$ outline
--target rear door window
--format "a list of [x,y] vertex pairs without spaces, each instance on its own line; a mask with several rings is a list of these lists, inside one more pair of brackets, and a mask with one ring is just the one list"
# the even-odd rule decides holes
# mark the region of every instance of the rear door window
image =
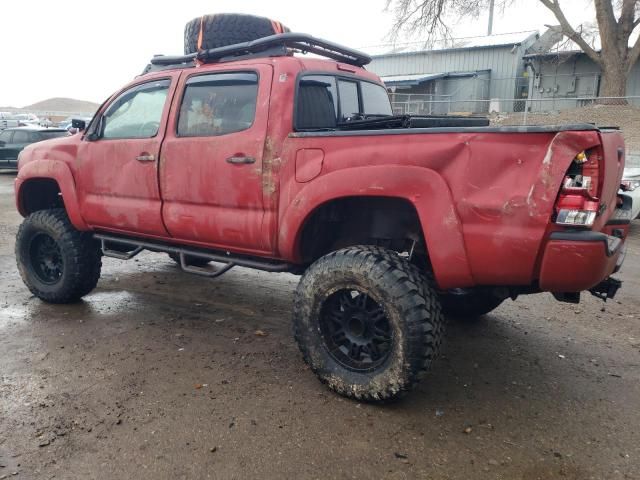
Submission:
[[179,114],[177,133],[179,137],[197,137],[222,135],[245,130],[251,127],[254,121],[256,109],[258,89],[258,75],[254,72],[241,72],[237,73],[221,73],[193,76],[187,82]]

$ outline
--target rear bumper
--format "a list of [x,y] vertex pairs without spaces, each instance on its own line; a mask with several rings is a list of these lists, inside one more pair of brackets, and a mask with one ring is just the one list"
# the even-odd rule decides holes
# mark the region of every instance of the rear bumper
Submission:
[[545,248],[541,265],[539,281],[540,289],[544,291],[557,292],[578,292],[590,289],[599,284],[620,268],[624,259],[625,252],[624,239],[619,237],[602,232],[585,231],[567,232],[552,232]]

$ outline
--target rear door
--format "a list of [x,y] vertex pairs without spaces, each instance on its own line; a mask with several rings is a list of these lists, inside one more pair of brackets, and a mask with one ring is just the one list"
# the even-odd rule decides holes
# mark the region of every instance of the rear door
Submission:
[[162,222],[160,194],[158,184],[158,160],[166,126],[166,121],[179,73],[172,73],[162,77],[143,78],[114,97],[103,109],[79,147],[77,172],[81,211],[86,222],[95,228],[156,236],[167,236]]
[[264,216],[263,194],[268,194],[270,186],[263,183],[268,166],[264,160],[272,71],[271,65],[253,65],[249,68],[223,67],[206,73],[188,72],[183,74],[164,143],[160,169],[160,181],[163,200],[163,219],[170,234],[177,239],[204,244],[208,246],[251,253],[272,253],[273,247]]

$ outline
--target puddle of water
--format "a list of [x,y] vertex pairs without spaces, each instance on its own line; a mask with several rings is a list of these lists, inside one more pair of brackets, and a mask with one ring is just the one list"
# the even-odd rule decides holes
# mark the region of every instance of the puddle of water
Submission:
[[139,303],[139,299],[136,294],[125,290],[119,290],[115,291],[96,291],[83,299],[84,312],[90,314],[116,314],[131,311],[131,303]]
[[86,297],[79,303],[64,305],[54,305],[45,303],[35,298],[30,300],[26,304],[10,305],[0,308],[0,330],[18,324],[26,323],[32,319],[37,320],[57,319],[61,318],[70,319],[82,318],[94,315],[117,314],[131,310],[131,303],[139,301],[133,293],[126,291],[98,291]]

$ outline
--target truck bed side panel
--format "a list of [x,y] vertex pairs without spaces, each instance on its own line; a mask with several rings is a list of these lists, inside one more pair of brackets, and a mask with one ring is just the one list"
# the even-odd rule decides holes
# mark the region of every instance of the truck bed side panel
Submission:
[[[390,178],[398,165],[424,167],[426,176],[435,173],[443,179],[449,190],[457,223],[462,230],[465,249],[457,255],[465,257],[473,278],[472,283],[491,285],[527,285],[531,283],[541,246],[565,172],[576,153],[600,144],[599,132],[595,130],[529,133],[478,131],[398,135],[397,131],[390,135],[330,135],[294,137],[287,140],[287,161],[293,161],[297,150],[303,148],[322,148],[325,154],[321,176],[339,170],[370,166],[385,166]],[[429,230],[440,230],[450,219],[418,210],[420,218],[429,218],[422,225],[437,279],[441,287],[466,286],[449,284],[439,273],[451,270],[452,266],[438,252],[450,250],[445,239],[439,239],[436,244],[429,242]],[[303,191],[312,192],[317,181],[298,183],[293,175],[283,175],[282,205],[288,205]],[[396,183],[393,189],[386,187],[383,167],[377,187],[380,196],[402,196],[403,186]],[[417,202],[409,198],[419,209],[428,209],[429,203],[438,203],[442,199],[429,197],[429,191],[424,191],[428,201]],[[331,199],[331,188],[323,187],[325,198]],[[285,257],[296,253],[280,251]]]

